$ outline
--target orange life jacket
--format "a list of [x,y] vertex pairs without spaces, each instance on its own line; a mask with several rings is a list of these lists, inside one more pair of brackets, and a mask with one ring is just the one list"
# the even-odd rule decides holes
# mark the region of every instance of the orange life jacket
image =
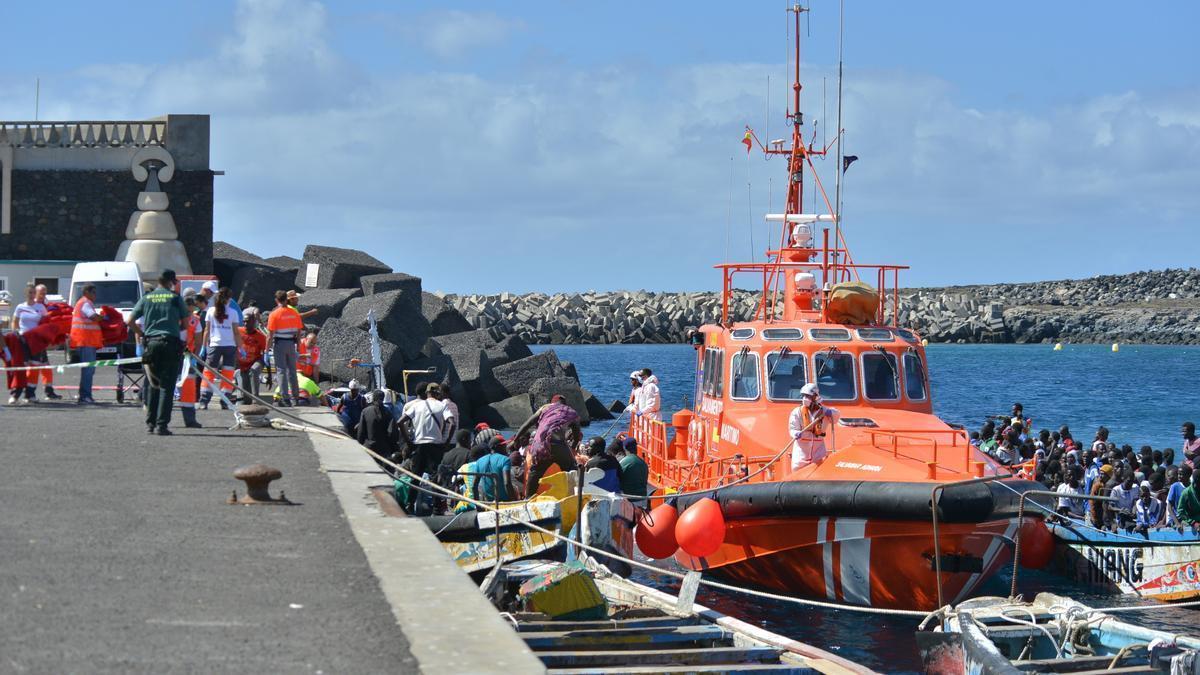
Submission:
[[71,346],[76,348],[83,347],[104,348],[104,343],[100,325],[98,321],[85,317],[83,313],[83,305],[89,301],[85,298],[81,298],[76,304],[73,311],[69,338]]

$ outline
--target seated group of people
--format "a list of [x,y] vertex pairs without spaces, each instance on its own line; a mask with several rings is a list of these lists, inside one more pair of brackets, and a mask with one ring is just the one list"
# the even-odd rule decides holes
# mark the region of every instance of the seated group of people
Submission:
[[[641,497],[647,495],[648,466],[637,454],[637,441],[622,434],[608,444],[599,436],[584,442],[578,413],[558,394],[538,410],[509,438],[483,422],[471,430],[458,428],[460,421],[457,408],[445,389],[435,383],[419,385],[416,397],[400,406],[388,401],[384,391],[376,390],[368,395],[361,394],[353,381],[349,392],[332,403],[347,432],[372,451],[408,470],[470,499],[482,502],[521,500],[537,494],[540,480],[554,467],[564,471],[599,468],[604,474],[595,484],[603,490]],[[467,500],[453,504],[404,476],[398,482],[398,500],[408,513],[473,508]]]

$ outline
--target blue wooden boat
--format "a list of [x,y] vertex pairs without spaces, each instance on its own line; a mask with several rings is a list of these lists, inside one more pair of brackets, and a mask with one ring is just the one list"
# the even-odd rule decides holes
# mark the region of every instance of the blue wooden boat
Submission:
[[917,641],[927,672],[936,674],[1013,675],[1024,673],[1074,673],[1078,674],[1123,673],[1200,673],[1200,639],[1154,630],[1120,620],[1068,598],[1042,592],[1030,603],[995,597],[976,598],[931,615],[917,634]]
[[1076,520],[1065,520],[1048,526],[1056,541],[1054,565],[1055,569],[1073,580],[1111,593],[1136,595],[1144,598],[1165,601],[1180,601],[1200,598],[1200,540],[1191,532],[1167,528],[1150,530],[1145,534],[1125,530],[1114,532],[1098,529]]

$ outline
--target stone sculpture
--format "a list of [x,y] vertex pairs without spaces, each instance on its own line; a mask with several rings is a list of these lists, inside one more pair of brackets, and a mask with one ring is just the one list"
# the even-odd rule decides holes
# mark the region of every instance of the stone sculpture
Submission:
[[116,257],[118,261],[137,262],[143,281],[153,282],[164,269],[172,269],[178,274],[191,274],[191,267],[184,245],[178,239],[178,231],[172,215],[169,211],[169,201],[167,193],[161,190],[160,183],[170,182],[174,174],[176,163],[168,151],[160,146],[145,146],[133,156],[131,169],[135,179],[146,184],[146,189],[138,194],[136,211],[132,213],[126,231],[126,240],[120,245]]

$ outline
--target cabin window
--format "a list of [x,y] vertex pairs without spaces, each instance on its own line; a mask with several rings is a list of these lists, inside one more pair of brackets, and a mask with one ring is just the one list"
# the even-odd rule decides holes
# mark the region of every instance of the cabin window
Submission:
[[707,349],[704,354],[703,365],[702,390],[704,394],[713,397],[720,397],[723,393],[723,350],[717,349]]
[[899,373],[897,357],[893,354],[881,352],[869,352],[862,355],[862,365],[864,392],[867,399],[874,400],[896,400],[900,398],[899,389]]
[[850,341],[851,337],[850,333],[847,329],[836,328],[832,329],[828,328],[814,328],[809,330],[810,337],[814,340],[821,341]]
[[855,376],[854,357],[849,353],[823,351],[814,355],[814,366],[816,373],[816,380],[822,397],[829,400],[853,400],[857,398]]
[[753,337],[755,333],[755,328],[739,328],[732,330],[731,335],[732,339],[737,340],[747,340]]
[[759,398],[758,355],[748,351],[739,351],[731,358],[731,382],[732,388],[731,397],[740,400],[755,400]]
[[928,397],[925,377],[925,370],[920,356],[913,352],[907,352],[903,358],[905,381],[905,396],[911,400],[924,400]]
[[859,339],[868,342],[893,342],[894,338],[891,331],[887,329],[873,328],[865,328],[856,330]]
[[773,329],[764,329],[762,332],[764,340],[771,341],[797,341],[803,339],[803,330],[794,328],[775,328]]
[[807,382],[807,366],[805,354],[799,353],[788,353],[774,352],[766,356],[768,391],[768,396],[771,400],[784,401],[799,401],[801,397],[801,390]]

